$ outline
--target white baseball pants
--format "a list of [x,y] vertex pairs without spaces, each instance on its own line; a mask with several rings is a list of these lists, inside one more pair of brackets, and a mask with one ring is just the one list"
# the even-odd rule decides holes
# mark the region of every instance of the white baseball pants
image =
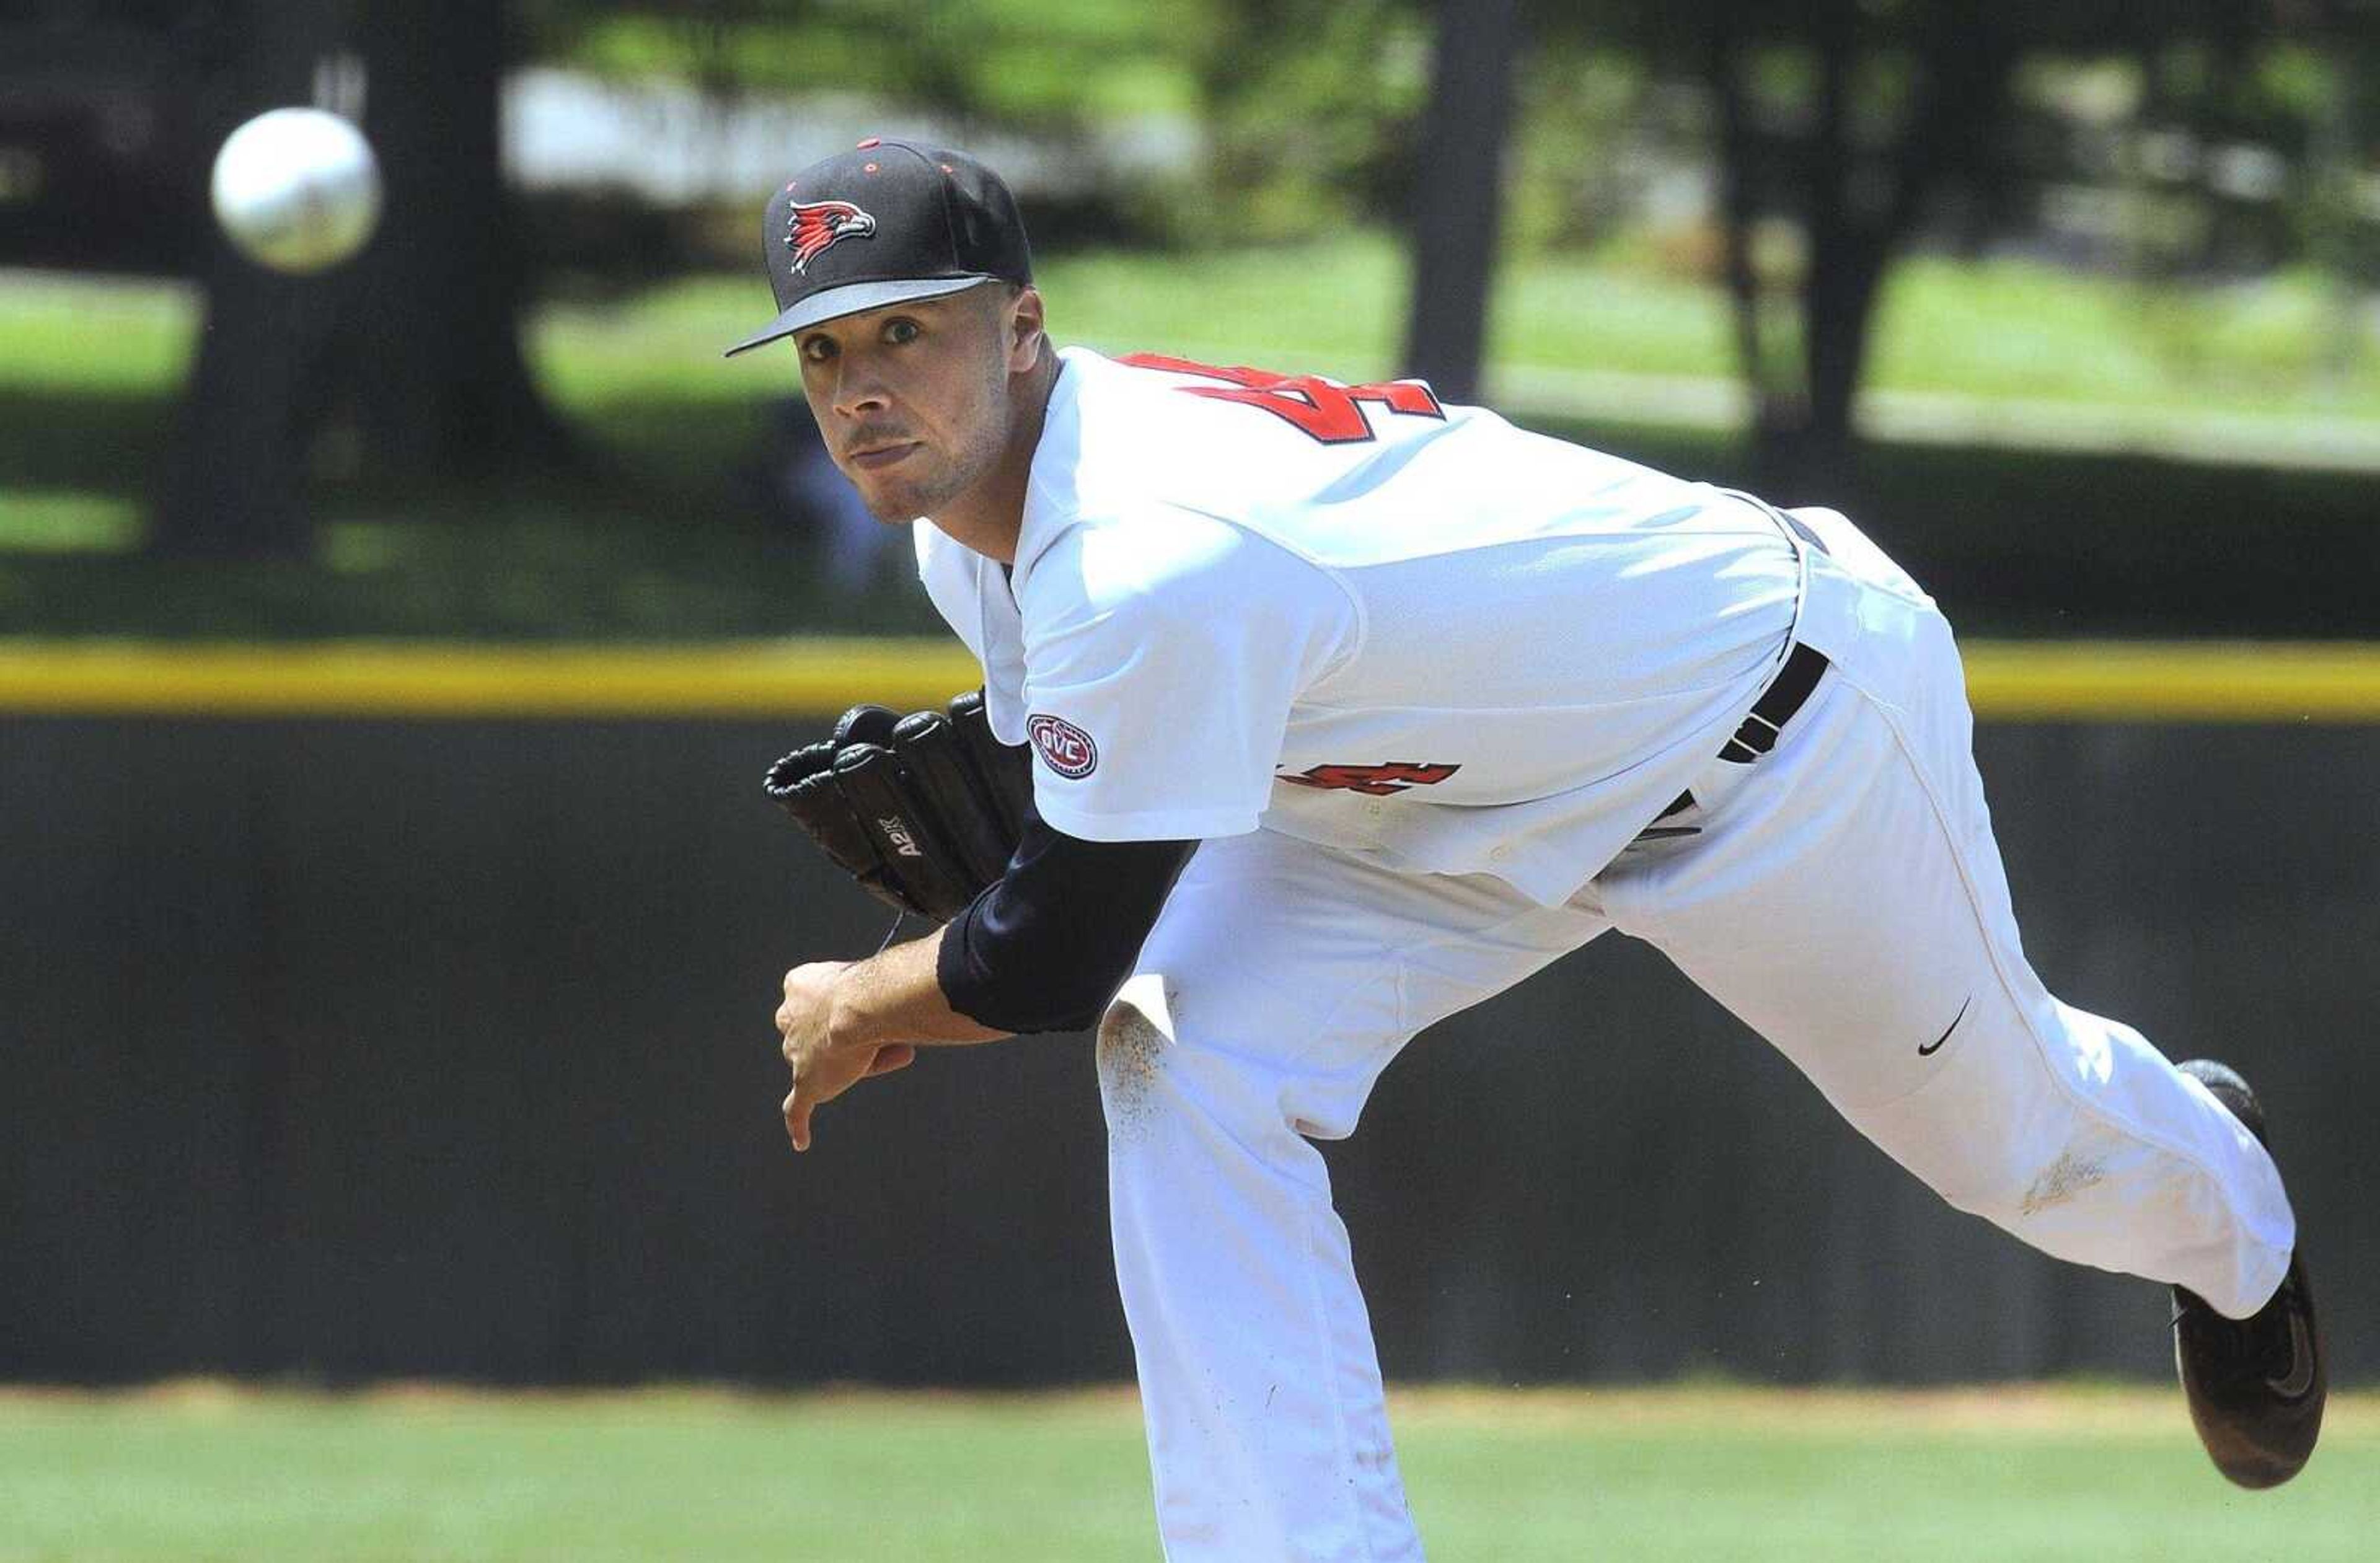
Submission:
[[[2235,1317],[2253,1312],[2279,1284],[2295,1240],[2293,1218],[2271,1159],[2223,1109],[2130,1027],[2061,1004],[2025,961],[1975,768],[1961,672],[1947,627],[1911,586],[1891,680],[1864,675],[1859,655],[1841,656],[1770,755],[1748,768],[1715,762],[1695,787],[1697,836],[1635,845],[1567,904],[1546,909],[1493,878],[1411,875],[1267,831],[1205,843],[1195,857],[1099,1034],[1115,1259],[1137,1363],[1161,1535],[1171,1563],[1412,1559],[1422,1556],[1397,1472],[1370,1327],[1316,1139],[1348,1136],[1378,1075],[1408,1038],[1614,927],[1658,946],[1692,979],[1787,1055],[1856,1128],[1951,1203],[2061,1258],[2187,1286]],[[1839,517],[1815,514],[1837,553],[1889,590],[1907,581]]]

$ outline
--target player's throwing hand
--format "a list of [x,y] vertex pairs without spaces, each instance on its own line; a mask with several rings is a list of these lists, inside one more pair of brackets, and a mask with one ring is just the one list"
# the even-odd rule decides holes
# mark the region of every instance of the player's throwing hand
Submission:
[[774,1017],[783,1040],[781,1051],[792,1072],[792,1086],[783,1104],[783,1115],[794,1150],[806,1152],[811,1142],[810,1117],[815,1109],[865,1078],[895,1071],[914,1061],[915,1048],[907,1044],[838,1047],[830,1034],[834,1004],[834,979],[847,963],[832,962],[804,964],[788,971],[783,981],[784,999]]

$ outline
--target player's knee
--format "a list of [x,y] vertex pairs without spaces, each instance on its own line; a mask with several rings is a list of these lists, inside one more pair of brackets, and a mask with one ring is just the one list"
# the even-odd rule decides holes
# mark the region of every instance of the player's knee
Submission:
[[[1224,1043],[1176,1020],[1185,1000],[1175,982],[1150,975],[1133,978],[1108,1006],[1095,1031],[1098,1072],[1111,1150],[1127,1152],[1135,1146],[1176,1142],[1183,1133],[1247,1144],[1275,1139],[1285,1125],[1278,1075],[1244,1047]],[[1212,1009],[1202,996],[1196,1002],[1203,1016]]]
[[1925,1092],[1913,1099],[1859,1117],[1862,1131],[1953,1208],[2005,1225],[2016,1214],[2044,1167],[2056,1157],[2065,1136],[2055,1108],[2010,1092],[1971,1090],[1947,1093]]
[[1970,1141],[1948,1175],[1932,1181],[1937,1193],[1955,1208],[2011,1228],[2066,1205],[2105,1179],[2107,1157],[2068,1116],[2064,1133],[2045,1134],[2011,1132],[2002,1136],[1979,1135]]
[[1170,1037],[1151,1014],[1145,1001],[1121,994],[1109,1004],[1096,1029],[1096,1057],[1101,1097],[1111,1132],[1144,1121],[1151,1109]]

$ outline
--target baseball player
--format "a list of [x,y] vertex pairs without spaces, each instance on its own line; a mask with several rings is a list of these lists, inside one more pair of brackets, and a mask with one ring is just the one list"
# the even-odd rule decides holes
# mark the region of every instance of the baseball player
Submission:
[[[2245,1486],[2286,1481],[2312,1452],[2325,1381],[2292,1214],[2247,1085],[2220,1064],[2173,1065],[2135,1030],[2054,999],[2025,960],[1975,769],[1959,653],[1936,603],[1842,515],[1771,505],[1519,430],[1411,381],[1372,384],[1051,346],[1017,211],[998,177],[961,152],[877,139],[805,169],[770,201],[764,223],[778,318],[732,352],[786,340],[827,444],[880,521],[913,526],[925,586],[986,673],[981,703],[908,719],[864,708],[776,777],[789,806],[877,891],[948,921],[868,961],[795,966],[775,1017],[793,1079],[783,1116],[798,1151],[835,1095],[932,1047],[1094,1026],[1107,1132],[1114,1257],[1137,1363],[1161,1534],[1174,1562],[1420,1557],[1391,1446],[1370,1328],[1317,1140],[1351,1134],[1374,1080],[1410,1036],[1615,927],[1648,942],[1791,1060],[1853,1125],[1949,1201],[2052,1254],[2172,1285],[2180,1372],[2195,1423],[2218,1467]],[[986,864],[988,763],[935,747],[966,716],[1031,753],[1029,800]]]

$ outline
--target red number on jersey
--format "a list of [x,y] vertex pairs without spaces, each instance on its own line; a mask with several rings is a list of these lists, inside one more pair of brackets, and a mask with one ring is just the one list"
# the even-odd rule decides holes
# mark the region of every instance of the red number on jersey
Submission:
[[1373,796],[1387,796],[1405,790],[1412,785],[1431,785],[1447,779],[1460,769],[1460,765],[1409,762],[1390,762],[1375,765],[1330,764],[1313,766],[1301,774],[1277,777],[1285,783],[1323,790],[1347,790]]
[[1253,406],[1282,418],[1323,443],[1364,442],[1378,438],[1360,404],[1369,402],[1396,413],[1443,419],[1444,410],[1428,386],[1417,381],[1402,381],[1347,386],[1316,375],[1288,375],[1244,367],[1218,367],[1158,354],[1134,354],[1118,360],[1123,364],[1229,382],[1227,386],[1181,387],[1186,394]]

